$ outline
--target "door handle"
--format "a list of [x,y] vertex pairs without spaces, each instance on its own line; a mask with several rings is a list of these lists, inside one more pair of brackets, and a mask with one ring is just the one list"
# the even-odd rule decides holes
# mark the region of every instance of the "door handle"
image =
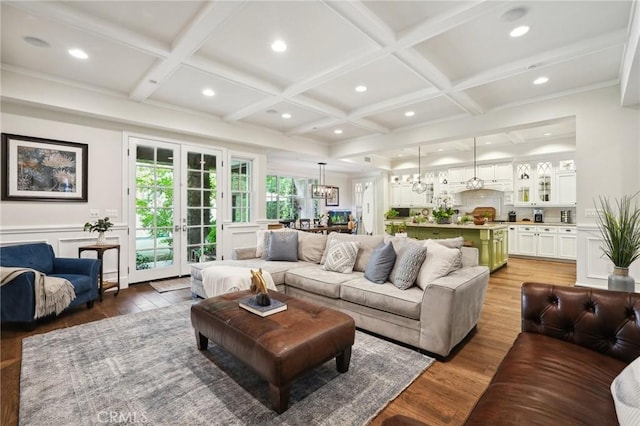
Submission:
[[183,225],[182,228],[183,232],[186,232],[187,230],[187,225]]

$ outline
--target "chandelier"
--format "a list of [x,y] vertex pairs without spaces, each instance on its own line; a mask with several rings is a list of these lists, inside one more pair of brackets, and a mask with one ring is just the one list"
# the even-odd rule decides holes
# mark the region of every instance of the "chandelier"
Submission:
[[319,178],[317,183],[311,185],[311,194],[312,198],[317,199],[326,199],[330,192],[332,187],[325,184],[325,169],[326,163],[322,162],[319,162]]
[[470,190],[475,190],[482,189],[484,186],[484,182],[483,180],[478,178],[477,176],[476,155],[476,139],[474,136],[474,177],[470,179],[466,182],[466,188]]
[[418,194],[422,194],[426,191],[427,187],[426,183],[422,182],[421,179],[421,165],[420,160],[421,156],[420,145],[419,148],[419,153],[418,157],[419,167],[418,181],[413,183],[412,187],[412,191]]

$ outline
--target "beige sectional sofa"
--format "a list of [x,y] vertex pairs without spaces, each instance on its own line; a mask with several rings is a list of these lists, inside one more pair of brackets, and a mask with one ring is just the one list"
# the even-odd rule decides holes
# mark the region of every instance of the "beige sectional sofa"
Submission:
[[[434,246],[433,240],[429,242],[378,235],[357,235],[333,233],[327,236],[298,231],[298,261],[267,260],[263,257],[265,232],[269,237],[268,231],[258,231],[256,247],[234,249],[234,259],[194,264],[191,269],[192,293],[204,298],[214,296],[205,294],[202,284],[203,269],[218,265],[260,268],[270,273],[279,290],[293,296],[342,311],[352,316],[358,327],[415,347],[442,357],[447,357],[455,346],[463,340],[475,327],[479,319],[488,284],[489,268],[478,265],[478,252],[476,248],[461,247],[462,241],[442,241],[447,245],[451,245],[447,252],[458,250],[460,255],[452,272],[446,271],[447,267],[439,265],[440,245]],[[398,254],[406,244],[427,245],[427,256],[420,268],[421,287],[414,285],[404,291],[388,281],[380,285],[369,281],[364,275],[374,249],[390,241]],[[345,241],[356,241],[359,246],[353,271],[346,274],[323,269],[330,240]],[[444,276],[432,280],[434,265],[439,267]]]

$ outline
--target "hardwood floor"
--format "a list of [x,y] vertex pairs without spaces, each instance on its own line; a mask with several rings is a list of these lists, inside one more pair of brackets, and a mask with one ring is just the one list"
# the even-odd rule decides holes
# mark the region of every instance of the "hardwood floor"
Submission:
[[[463,423],[467,415],[488,384],[498,366],[520,329],[520,285],[526,281],[550,282],[559,285],[573,285],[576,277],[575,264],[512,258],[507,266],[491,274],[489,285],[481,319],[474,336],[448,362],[436,362],[372,421],[371,425],[380,425],[387,418],[396,414],[402,414],[412,417],[430,425],[458,425]],[[42,321],[34,331],[28,332],[15,325],[3,324],[0,343],[1,425],[18,425],[19,389],[22,339],[29,336],[102,319],[171,305],[192,298],[189,289],[158,293],[148,284],[137,284],[121,291],[117,297],[107,293],[103,302],[96,302],[93,309],[88,309],[83,305],[56,318]]]

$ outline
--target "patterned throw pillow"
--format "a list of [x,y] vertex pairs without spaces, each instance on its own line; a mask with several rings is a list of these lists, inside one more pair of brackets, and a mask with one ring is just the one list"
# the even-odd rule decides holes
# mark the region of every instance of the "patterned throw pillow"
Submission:
[[355,264],[360,244],[354,241],[345,241],[329,240],[329,245],[325,262],[323,266],[323,270],[345,273],[351,273]]
[[396,259],[395,264],[391,273],[389,279],[396,287],[402,290],[405,290],[411,287],[415,282],[421,267],[427,255],[427,248],[423,246],[413,243],[407,243],[402,245]]
[[364,277],[370,281],[378,284],[382,284],[386,282],[393,268],[396,258],[396,254],[391,241],[374,249],[366,268],[365,267]]

